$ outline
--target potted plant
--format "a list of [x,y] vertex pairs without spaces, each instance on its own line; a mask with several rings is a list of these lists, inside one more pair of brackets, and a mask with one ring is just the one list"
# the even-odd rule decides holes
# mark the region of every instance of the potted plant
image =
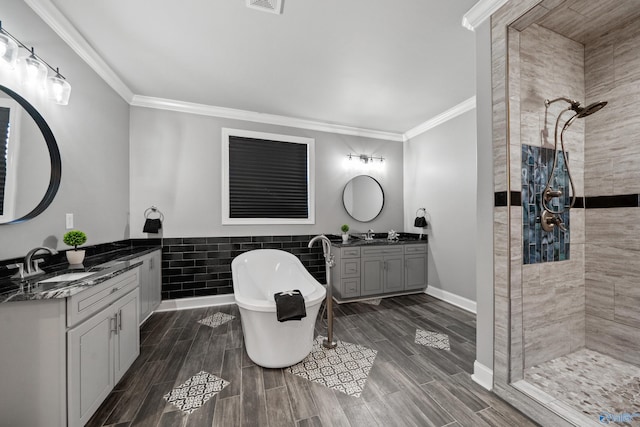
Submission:
[[63,238],[63,242],[68,245],[74,247],[74,249],[66,251],[66,254],[69,264],[74,265],[82,264],[85,256],[85,250],[78,250],[78,246],[79,246],[87,242],[87,237],[85,233],[81,231],[77,230],[72,230],[64,234]]
[[349,238],[349,236],[348,232],[350,228],[349,227],[347,224],[343,224],[341,227],[342,235],[342,239],[343,243],[347,243]]

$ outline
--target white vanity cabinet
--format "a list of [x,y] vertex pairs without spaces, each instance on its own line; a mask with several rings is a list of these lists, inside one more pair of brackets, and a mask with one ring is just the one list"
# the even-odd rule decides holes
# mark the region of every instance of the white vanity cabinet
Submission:
[[334,298],[339,302],[362,299],[366,297],[396,295],[419,292],[425,290],[427,286],[427,243],[421,243],[376,245],[372,243],[358,246],[332,246],[332,252],[335,257],[336,265],[332,270],[332,284]]
[[160,304],[161,300],[161,288],[162,284],[161,269],[162,257],[160,249],[135,259],[144,263],[140,268],[140,309],[139,322],[141,325]]
[[84,426],[139,354],[139,270],[134,268],[66,298],[20,301],[0,304],[0,416],[0,426],[65,427]]

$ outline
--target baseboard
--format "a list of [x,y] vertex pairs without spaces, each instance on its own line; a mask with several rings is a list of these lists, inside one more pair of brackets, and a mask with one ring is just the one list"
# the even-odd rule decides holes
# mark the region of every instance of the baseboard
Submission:
[[476,302],[460,296],[441,289],[430,286],[428,286],[425,293],[429,295],[442,300],[472,313],[476,315],[477,311]]
[[484,388],[490,391],[493,387],[493,370],[480,363],[476,360],[474,363],[474,372],[471,376],[472,380]]
[[234,294],[227,294],[223,295],[205,296],[199,297],[167,300],[163,300],[158,308],[155,312],[172,311],[197,308],[231,304],[235,304]]

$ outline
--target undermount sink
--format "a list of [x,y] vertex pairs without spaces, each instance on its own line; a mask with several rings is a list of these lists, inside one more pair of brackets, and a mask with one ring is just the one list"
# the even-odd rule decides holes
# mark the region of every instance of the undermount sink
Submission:
[[81,279],[96,273],[94,272],[79,272],[75,273],[68,273],[52,277],[38,282],[39,283],[64,282],[69,281],[73,281]]

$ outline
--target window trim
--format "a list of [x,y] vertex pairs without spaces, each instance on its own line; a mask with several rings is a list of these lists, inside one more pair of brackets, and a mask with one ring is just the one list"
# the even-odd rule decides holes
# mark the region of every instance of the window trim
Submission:
[[[315,224],[315,139],[311,138],[236,129],[226,128],[222,128],[222,172],[221,211],[222,225],[269,225],[282,224],[286,225],[307,224]],[[230,218],[229,195],[229,140],[230,136],[244,137],[258,139],[303,144],[307,145],[307,180],[308,184],[307,197],[308,218]]]

